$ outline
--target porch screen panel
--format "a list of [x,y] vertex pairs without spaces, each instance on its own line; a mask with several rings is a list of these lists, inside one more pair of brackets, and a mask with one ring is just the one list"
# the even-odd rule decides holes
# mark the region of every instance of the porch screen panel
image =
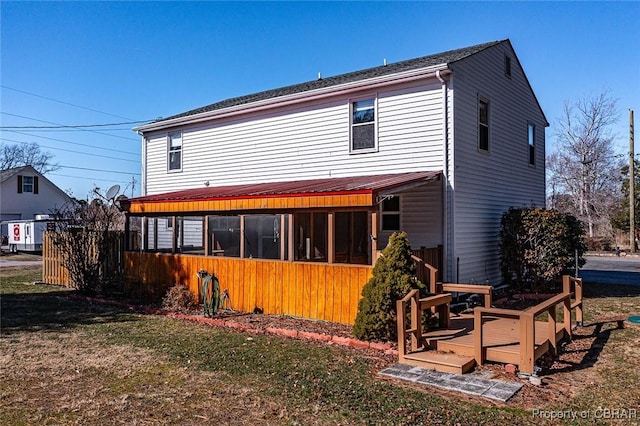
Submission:
[[280,215],[245,215],[245,257],[250,258],[275,259],[280,259],[281,220]]
[[336,224],[335,229],[335,258],[337,263],[368,264],[370,256],[370,248],[368,214],[367,212],[339,212],[335,214],[335,220]]
[[327,213],[301,213],[294,215],[294,234],[296,250],[295,256],[295,260],[317,261],[328,262],[327,249],[328,217]]
[[157,245],[156,250],[163,252],[171,252],[173,247],[172,239],[173,231],[172,217],[157,217]]
[[179,228],[178,241],[178,245],[180,253],[199,254],[204,254],[204,243],[203,234],[204,218],[200,216],[187,216],[178,221],[181,225]]
[[240,216],[209,216],[209,233],[208,237],[210,240],[211,254],[216,255],[223,255],[229,257],[240,257],[240,240],[241,236],[240,227]]
[[147,230],[146,234],[147,246],[148,251],[155,251],[157,248],[155,244],[155,233],[156,235],[155,225],[158,219],[150,216],[147,220]]

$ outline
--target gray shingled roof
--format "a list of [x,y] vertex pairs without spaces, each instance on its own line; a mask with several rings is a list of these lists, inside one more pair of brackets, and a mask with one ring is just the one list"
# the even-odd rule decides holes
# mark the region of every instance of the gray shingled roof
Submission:
[[238,97],[228,99],[182,113],[154,121],[154,124],[169,120],[198,114],[269,99],[353,82],[422,68],[451,63],[458,61],[504,41],[500,40],[435,54],[423,57],[407,60],[367,69],[306,82]]
[[0,182],[3,182],[9,179],[23,170],[30,166],[21,166],[19,167],[2,170],[0,172]]

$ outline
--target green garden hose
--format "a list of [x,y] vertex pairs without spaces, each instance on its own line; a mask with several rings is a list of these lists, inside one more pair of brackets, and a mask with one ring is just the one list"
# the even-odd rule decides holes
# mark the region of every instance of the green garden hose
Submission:
[[203,299],[204,313],[205,317],[211,317],[217,313],[220,306],[220,287],[218,279],[213,275],[207,273],[203,280],[202,287],[202,295]]

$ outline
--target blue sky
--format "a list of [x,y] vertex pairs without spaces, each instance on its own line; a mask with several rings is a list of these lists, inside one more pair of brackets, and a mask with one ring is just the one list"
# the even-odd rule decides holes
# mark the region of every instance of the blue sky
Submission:
[[[1,2],[0,126],[72,125],[127,122],[167,116],[232,97],[315,79],[318,73],[329,76],[392,62],[509,37],[551,125],[546,132],[548,150],[554,145],[556,124],[561,115],[564,101],[609,90],[618,101],[620,115],[616,153],[628,151],[628,108],[640,115],[640,2],[249,2]],[[64,167],[48,176],[52,181],[78,198],[86,198],[94,184],[104,189],[118,182],[130,197],[132,176],[138,181],[132,194],[139,195],[140,141],[129,125],[119,125],[96,131],[0,131],[1,143],[37,142]]]

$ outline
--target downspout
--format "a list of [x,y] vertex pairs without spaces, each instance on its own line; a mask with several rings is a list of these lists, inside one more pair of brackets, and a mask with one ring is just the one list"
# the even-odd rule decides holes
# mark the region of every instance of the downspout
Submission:
[[141,131],[136,132],[141,136],[141,196],[147,195],[146,182],[147,182],[146,175],[146,139],[144,135]]
[[[444,270],[441,274],[442,281],[449,280],[449,272],[452,268],[449,260],[453,257],[449,255],[449,234],[448,230],[449,222],[449,171],[448,162],[449,151],[448,128],[448,90],[447,81],[442,75],[441,70],[436,70],[435,77],[441,82],[442,88],[443,142],[443,155],[442,166],[443,170],[442,199],[442,240],[443,244]],[[450,281],[456,282],[457,277]]]
[[[145,196],[147,193],[146,184],[147,180],[146,175],[146,139],[144,135],[141,131],[136,132],[141,136],[141,196]],[[141,228],[141,241],[140,249],[143,251],[148,248],[146,243],[147,239],[148,223],[146,216],[142,220],[143,225]],[[154,249],[158,248],[154,244]],[[154,219],[154,224],[156,220],[158,219]]]

